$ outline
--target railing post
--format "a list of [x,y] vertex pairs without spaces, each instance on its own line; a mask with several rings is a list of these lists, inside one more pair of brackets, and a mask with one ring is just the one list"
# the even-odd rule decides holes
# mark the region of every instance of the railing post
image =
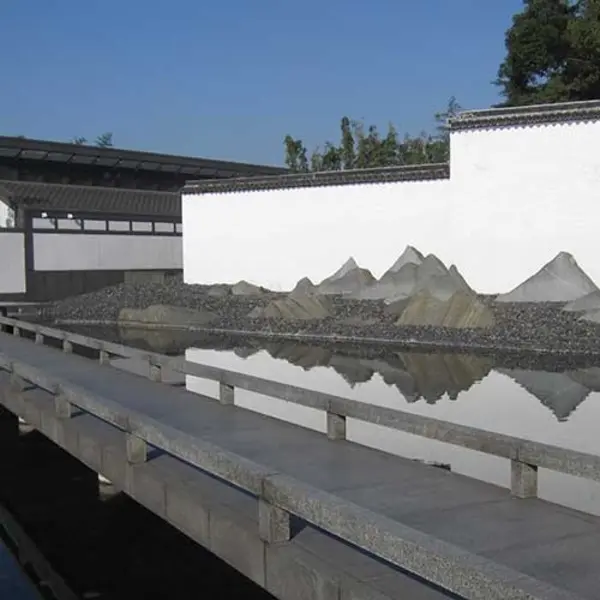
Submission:
[[258,498],[259,522],[259,538],[268,543],[277,543],[286,542],[291,539],[290,513],[268,502],[262,498]]
[[329,412],[327,412],[327,437],[331,440],[346,440],[346,417],[344,416]]
[[146,441],[132,434],[128,433],[126,436],[126,453],[128,462],[132,464],[137,464],[146,462],[148,453],[148,446]]
[[99,352],[99,362],[102,366],[103,365],[109,364],[109,353],[102,349]]
[[150,364],[149,367],[149,377],[151,381],[157,382],[161,382],[162,380],[162,370],[160,365]]
[[524,499],[537,497],[538,493],[538,468],[539,467],[513,459],[511,461],[511,492],[515,497]]
[[72,417],[73,413],[73,406],[63,395],[59,394],[55,396],[54,401],[55,413],[58,418],[63,419],[68,419]]
[[220,381],[219,388],[219,402],[224,405],[233,405],[235,401],[235,389],[234,387]]
[[68,354],[72,353],[73,348],[72,344],[69,340],[65,339],[64,339],[62,344],[63,352]]
[[43,345],[44,343],[44,337],[41,333],[36,331],[35,336],[35,344],[38,345]]

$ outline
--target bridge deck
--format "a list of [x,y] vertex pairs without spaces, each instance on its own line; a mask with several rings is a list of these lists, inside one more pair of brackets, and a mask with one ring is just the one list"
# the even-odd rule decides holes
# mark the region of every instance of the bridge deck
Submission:
[[507,490],[453,473],[390,455],[345,441],[329,441],[324,435],[236,407],[222,405],[185,390],[157,384],[139,376],[102,366],[91,360],[34,344],[30,341],[5,335],[0,335],[0,352],[66,379],[79,386],[248,458],[412,527],[583,598],[596,599],[600,597],[600,519],[537,499],[513,499]]

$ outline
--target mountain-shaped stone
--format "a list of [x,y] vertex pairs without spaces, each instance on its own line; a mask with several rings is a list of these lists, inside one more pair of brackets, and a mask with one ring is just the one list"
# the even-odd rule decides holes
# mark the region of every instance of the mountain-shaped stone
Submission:
[[597,286],[581,268],[572,255],[566,252],[560,252],[556,257],[545,265],[535,274],[508,293],[499,295],[495,301],[500,302],[570,302],[582,298],[590,293],[599,291]]
[[360,268],[353,257],[350,257],[334,274],[324,280],[322,283],[326,281],[332,281],[343,278],[346,274],[352,271]]
[[600,310],[600,291],[594,291],[578,299],[568,303],[562,309],[569,312],[584,312]]
[[473,295],[462,291],[457,291],[446,300],[442,300],[434,296],[425,289],[409,299],[405,307],[396,323],[397,325],[434,326],[454,328],[491,328],[495,323],[493,311]]
[[403,252],[393,265],[390,267],[384,276],[388,274],[397,272],[401,270],[405,265],[410,264],[418,265],[422,263],[424,259],[423,254],[418,250],[412,246],[407,245]]
[[252,318],[295,320],[317,320],[332,316],[332,310],[330,299],[322,296],[312,295],[291,294],[284,298],[271,301],[265,308],[256,307],[248,316]]
[[314,284],[308,277],[303,277],[305,278],[300,279],[294,288],[291,293],[294,294],[312,294],[317,292],[317,288]]
[[338,271],[328,278],[321,282],[317,288],[318,293],[329,295],[343,295],[356,296],[360,295],[361,291],[375,283],[375,279],[371,272],[367,269],[360,268],[354,259],[350,258]]

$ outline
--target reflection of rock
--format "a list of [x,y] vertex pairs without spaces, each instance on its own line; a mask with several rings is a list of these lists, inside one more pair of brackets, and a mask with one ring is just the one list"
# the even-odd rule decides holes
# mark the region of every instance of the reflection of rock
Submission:
[[600,310],[600,291],[594,291],[586,295],[566,304],[562,309],[569,312],[583,312]]
[[361,291],[375,282],[375,279],[370,271],[359,267],[353,258],[350,258],[337,272],[320,283],[317,288],[319,293],[330,295],[358,295]]
[[310,369],[317,366],[324,366],[329,363],[331,356],[331,351],[318,347],[306,346],[290,343],[283,342],[281,343],[268,343],[263,346],[273,358],[282,359],[294,365],[299,366],[306,370]]
[[447,393],[455,400],[459,393],[465,391],[488,374],[493,364],[491,359],[466,355],[422,354],[397,354],[391,353],[380,359],[370,359],[356,358],[317,347],[306,346],[289,343],[269,344],[265,347],[273,358],[283,359],[306,370],[319,366],[331,367],[351,385],[368,382],[375,373],[379,374],[387,385],[396,387],[405,399],[412,403],[424,397],[429,403],[434,403]]
[[[395,324],[400,325],[412,325],[421,326],[425,325],[458,328],[484,328],[493,326],[495,321],[492,310],[474,296],[462,291],[455,292],[449,299],[445,301],[435,298],[426,290],[409,299]],[[394,303],[397,308],[401,308],[400,303]]]
[[193,344],[199,334],[187,331],[163,329],[144,329],[132,327],[120,327],[118,331],[119,341],[124,344],[147,349],[162,354],[180,354],[183,348]]
[[509,293],[499,295],[496,299],[497,302],[568,302],[576,300],[599,290],[594,283],[580,267],[570,253],[560,252],[554,259],[542,267],[539,271]]
[[279,319],[296,320],[314,320],[321,319],[332,316],[332,308],[330,299],[322,296],[301,294],[302,293],[294,292],[287,296],[287,297],[271,301],[265,308],[256,307],[248,316],[252,318]]
[[163,305],[154,305],[144,309],[137,309],[123,308],[119,313],[118,320],[120,324],[135,323],[139,323],[151,325],[193,326],[199,326],[206,325],[218,317],[208,311],[199,311],[182,307]]
[[573,380],[589,389],[591,391],[596,392],[600,392],[600,367],[589,367],[589,368],[572,371],[567,372],[568,376]]
[[365,383],[371,380],[374,374],[374,369],[364,362],[351,357],[347,357],[342,355],[332,354],[328,364],[335,371],[352,387],[360,383]]
[[241,358],[246,359],[258,353],[261,350],[258,348],[244,347],[242,348],[235,348],[233,351],[235,355]]
[[260,287],[242,280],[231,287],[231,293],[236,296],[254,296],[263,294],[266,291]]
[[499,369],[498,372],[505,374],[535,397],[553,412],[559,421],[567,420],[568,416],[589,396],[590,390],[573,378],[572,374],[540,371],[527,371],[515,369]]
[[435,403],[447,393],[451,400],[455,400],[461,392],[467,391],[477,382],[484,378],[490,371],[494,362],[489,358],[465,355],[443,354],[414,354],[404,353],[400,355],[415,383],[415,387],[418,393],[417,399],[422,396],[428,403]]

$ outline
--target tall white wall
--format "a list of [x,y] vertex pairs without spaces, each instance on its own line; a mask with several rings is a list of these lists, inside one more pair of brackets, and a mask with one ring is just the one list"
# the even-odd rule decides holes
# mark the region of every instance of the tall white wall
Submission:
[[35,233],[33,242],[34,252],[34,267],[36,271],[104,270],[182,269],[182,238],[178,236],[141,236],[135,235],[83,234]]
[[25,258],[24,234],[15,232],[0,231],[0,294],[5,294],[22,293],[26,291]]
[[486,293],[506,292],[518,285],[561,251],[571,252],[583,269],[600,285],[600,122],[510,127],[452,133],[451,146],[451,176],[450,180],[338,186],[219,194],[183,195],[183,237],[184,275],[187,283],[237,282],[242,279],[276,290],[290,289],[305,275],[318,282],[333,272],[351,255],[378,278],[394,261],[408,243],[425,253],[434,253],[448,265],[455,263],[468,282],[478,291]]

